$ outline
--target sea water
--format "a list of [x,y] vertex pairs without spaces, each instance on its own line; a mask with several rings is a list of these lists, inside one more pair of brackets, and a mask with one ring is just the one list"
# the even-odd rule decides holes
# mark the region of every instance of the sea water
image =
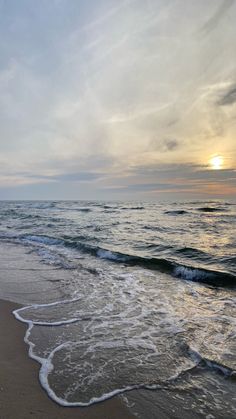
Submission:
[[[87,406],[118,394],[122,397],[134,414],[141,418],[156,418],[158,409],[167,417],[190,417],[223,418],[236,418],[236,327],[236,205],[222,201],[167,203],[146,203],[78,201],[12,201],[0,203],[0,245],[24,254],[11,281],[0,283],[1,297],[23,303],[23,307],[14,312],[15,317],[29,326],[25,338],[29,346],[29,355],[41,364],[40,381],[42,386],[53,400],[64,406]],[[11,270],[11,255],[4,268]]]

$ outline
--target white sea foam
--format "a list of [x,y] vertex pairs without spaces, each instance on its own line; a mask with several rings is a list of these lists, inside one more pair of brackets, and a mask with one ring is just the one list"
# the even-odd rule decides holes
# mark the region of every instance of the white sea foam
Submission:
[[102,259],[114,260],[121,261],[126,261],[126,257],[124,256],[119,255],[112,252],[108,250],[104,250],[100,249],[97,252],[97,256],[101,258]]
[[[18,313],[32,307],[36,308],[39,307],[48,307],[57,305],[61,304],[65,304],[76,301],[76,299],[72,299],[48,304],[36,304],[32,306],[24,307],[13,311],[14,316],[20,321],[28,324],[28,328],[25,335],[24,339],[25,343],[29,345],[29,356],[41,364],[39,375],[39,379],[42,387],[47,393],[49,397],[57,403],[62,406],[69,407],[82,407],[89,406],[95,403],[100,402],[119,394],[142,387],[143,385],[124,386],[123,388],[116,389],[110,392],[104,394],[100,397],[92,397],[88,403],[80,402],[69,402],[62,398],[58,397],[49,384],[48,375],[54,370],[53,359],[54,355],[63,348],[70,347],[74,342],[67,342],[57,346],[52,350],[47,358],[40,357],[34,353],[34,349],[35,345],[30,339],[31,331],[34,326],[41,323],[30,321],[24,318]],[[60,325],[58,321],[58,324],[52,323],[51,322],[51,326]],[[69,324],[63,322],[60,324]],[[46,323],[47,326],[49,323]]]
[[[159,381],[167,382],[172,380],[184,371],[190,370],[200,362],[200,358],[192,353],[184,355],[185,351],[178,353],[179,344],[176,340],[177,346],[169,349],[164,343],[171,336],[174,344],[176,335],[180,332],[187,334],[187,330],[183,329],[175,313],[171,313],[165,294],[157,288],[152,288],[158,303],[158,309],[143,296],[148,291],[142,286],[142,281],[148,281],[149,285],[155,286],[155,279],[153,275],[148,278],[142,275],[142,270],[138,270],[141,280],[138,281],[134,271],[123,275],[126,280],[109,282],[108,272],[103,272],[97,285],[93,289],[92,300],[94,305],[94,311],[84,324],[82,323],[81,308],[76,315],[61,321],[38,321],[24,316],[28,311],[46,309],[55,307],[62,308],[73,303],[83,301],[82,294],[73,298],[46,304],[35,304],[15,310],[14,314],[17,319],[29,325],[24,341],[29,345],[29,356],[38,361],[41,365],[39,377],[41,384],[51,399],[63,406],[88,406],[94,403],[102,401],[115,395],[139,388],[156,389],[160,386]],[[105,386],[101,394],[96,394],[89,396],[88,400],[82,400],[78,397],[74,398],[73,391],[68,386],[68,391],[63,393],[63,397],[58,395],[56,390],[50,384],[49,375],[57,374],[58,367],[55,363],[55,356],[63,361],[70,358],[70,352],[75,355],[79,351],[87,360],[89,366],[92,359],[99,361],[99,357],[110,353],[111,360],[97,369],[95,364],[92,370],[81,364],[76,372],[77,364],[72,363],[76,375],[71,376],[79,380],[73,389],[79,388],[99,380],[103,381],[104,377],[109,376],[109,362],[116,364],[125,368],[125,363],[129,363],[129,355],[132,363],[137,364],[137,371],[152,365],[154,370],[159,365],[156,373],[157,381],[150,384],[142,378],[142,374],[132,384],[124,382],[123,386],[118,385],[115,389],[111,387],[111,392]],[[38,353],[35,341],[32,336],[34,326],[64,327],[63,331],[65,342],[52,341],[51,346],[47,352]],[[65,327],[74,327],[73,323],[81,324],[82,329],[81,340],[70,340]],[[102,297],[104,303],[104,291],[108,291],[110,285],[112,296],[119,296],[119,310],[115,299],[111,301],[105,297],[105,303],[99,310],[95,302],[99,302]],[[128,296],[124,292],[125,287],[136,288],[135,292]],[[180,282],[176,290],[182,295],[184,284]],[[115,275],[122,275],[120,268]],[[80,368],[85,368],[81,377]],[[170,356],[167,369],[166,360]],[[143,325],[146,325],[147,329],[143,330]],[[121,355],[116,358],[116,353]],[[138,330],[142,325],[142,331]],[[125,359],[121,358],[124,353]],[[104,289],[103,280],[106,285]],[[87,297],[89,305],[89,294]]]
[[62,243],[63,242],[59,239],[49,237],[45,236],[27,235],[26,235],[20,239],[24,242],[35,242],[40,244],[53,245],[57,245]]
[[[34,326],[57,326],[68,325],[80,320],[80,318],[72,318],[65,321],[54,322],[40,321],[33,321],[21,315],[28,310],[46,308],[57,306],[61,306],[79,301],[82,297],[71,299],[45,304],[35,304],[15,310],[14,314],[17,319],[28,324],[28,329],[25,337],[25,341],[29,346],[29,356],[37,361],[41,364],[40,375],[40,382],[42,386],[54,401],[63,406],[88,406],[94,403],[99,402],[118,394],[143,387],[145,387],[145,383],[141,382],[133,385],[126,385],[104,393],[98,397],[93,397],[87,402],[79,401],[71,402],[58,396],[49,384],[48,375],[53,372],[54,367],[53,360],[55,354],[63,350],[72,348],[76,345],[86,345],[88,353],[96,354],[96,351],[104,351],[113,349],[118,350],[122,348],[126,348],[126,350],[144,351],[148,351],[146,355],[147,361],[151,353],[158,355],[156,345],[149,338],[147,334],[143,334],[143,337],[126,338],[109,340],[101,342],[96,340],[76,342],[67,341],[54,347],[47,357],[40,356],[35,353],[35,344],[30,339],[32,330]],[[120,319],[120,327],[125,327],[125,323],[129,321],[133,318],[134,325],[139,322],[148,315],[148,310],[144,310],[137,316],[130,318],[132,307],[127,307],[128,311],[123,311],[117,316],[110,316],[106,317],[97,311],[97,316],[102,323],[102,327],[108,331],[112,324],[115,318]],[[142,361],[137,352],[137,359],[140,366],[145,362],[145,357]],[[96,337],[96,329],[99,325],[94,324],[95,328],[92,328],[94,336]],[[105,306],[111,311],[114,307],[109,303]],[[131,274],[128,279],[134,279]]]
[[180,277],[187,280],[195,281],[199,281],[203,280],[207,278],[213,277],[213,274],[205,272],[196,268],[190,268],[182,266],[179,266],[174,269],[174,275],[178,277]]
[[21,316],[19,313],[23,312],[29,309],[47,308],[56,306],[63,305],[79,301],[81,300],[81,297],[77,298],[75,298],[66,300],[58,301],[46,304],[34,304],[27,306],[21,308],[13,311],[14,316],[20,321],[26,323],[30,325],[51,326],[59,326],[67,324],[71,324],[81,320],[81,317],[71,318],[67,320],[63,320],[55,322],[39,321],[32,321],[31,319],[27,319]]

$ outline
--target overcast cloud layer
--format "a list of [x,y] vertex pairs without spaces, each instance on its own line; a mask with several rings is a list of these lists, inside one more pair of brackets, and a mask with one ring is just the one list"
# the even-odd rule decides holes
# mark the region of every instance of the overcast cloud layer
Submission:
[[[27,0],[0,0],[0,199],[160,199],[230,197],[236,195],[236,0],[79,0],[43,0],[39,2]],[[212,170],[208,161],[215,155],[224,157],[224,170]]]

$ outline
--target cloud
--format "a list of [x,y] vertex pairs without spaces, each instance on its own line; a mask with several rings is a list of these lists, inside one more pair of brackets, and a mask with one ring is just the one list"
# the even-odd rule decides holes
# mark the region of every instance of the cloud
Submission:
[[215,12],[207,21],[203,26],[200,31],[206,34],[216,29],[220,22],[225,16],[230,8],[234,5],[235,1],[233,0],[223,0],[222,2]]
[[158,151],[162,153],[175,151],[180,145],[180,142],[176,139],[172,138],[168,138],[163,140],[158,139],[154,138],[156,139],[151,139],[151,140],[149,144],[148,149],[154,151],[154,150]]
[[[36,6],[26,1],[13,0],[9,2],[1,2],[0,31],[0,172],[4,183],[9,186],[31,184],[23,190],[25,194],[37,194],[32,185],[42,182],[47,198],[57,185],[57,196],[77,196],[109,197],[108,189],[124,190],[129,187],[130,196],[141,194],[144,186],[136,187],[131,185],[157,185],[164,195],[165,186],[168,191],[176,189],[174,179],[179,179],[182,190],[191,188],[190,182],[210,181],[207,163],[212,154],[223,155],[230,169],[236,165],[235,124],[234,104],[236,87],[234,82],[236,25],[236,11],[231,0],[218,1],[122,0],[118,6],[115,0],[42,1]],[[208,35],[203,42],[197,35],[204,24]],[[218,174],[211,182],[222,182]],[[152,194],[151,187],[146,186],[146,193]],[[38,193],[43,193],[43,188],[37,186]]]
[[230,196],[236,192],[236,170],[229,169],[225,170],[208,170],[203,166],[191,164],[176,164],[168,165],[159,163],[158,165],[138,166],[133,167],[127,174],[125,178],[118,175],[112,181],[110,186],[106,186],[106,191],[118,196],[129,196],[142,197],[142,199],[146,199],[159,196],[163,198],[174,196],[180,199],[185,195],[190,195],[206,198],[207,194],[219,196]]
[[177,140],[175,139],[169,139],[165,141],[166,149],[170,151],[175,150],[177,148],[179,144]]
[[85,172],[77,172],[75,173],[69,173],[57,175],[53,175],[49,176],[25,174],[25,178],[38,179],[46,180],[50,181],[54,181],[61,182],[59,181],[68,182],[90,182],[100,178],[102,175],[101,173]]
[[236,101],[236,84],[232,84],[232,85],[228,91],[222,95],[218,102],[218,105],[223,106],[231,105],[235,103]]
[[78,172],[76,173],[70,173],[54,176],[51,178],[57,181],[70,182],[89,182],[94,181],[104,176],[100,173],[86,172]]

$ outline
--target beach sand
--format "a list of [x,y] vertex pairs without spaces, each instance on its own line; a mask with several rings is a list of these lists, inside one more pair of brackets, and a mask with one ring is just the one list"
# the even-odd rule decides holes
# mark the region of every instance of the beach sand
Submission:
[[39,364],[28,357],[28,348],[23,339],[26,331],[26,326],[15,319],[12,313],[13,310],[19,307],[17,304],[0,300],[0,397],[0,419],[73,419],[77,418],[86,419],[124,419],[133,418],[127,407],[123,405],[119,397],[115,397],[102,403],[97,404],[87,408],[76,408],[62,407],[50,400],[45,391],[41,388],[38,377],[39,368]]

